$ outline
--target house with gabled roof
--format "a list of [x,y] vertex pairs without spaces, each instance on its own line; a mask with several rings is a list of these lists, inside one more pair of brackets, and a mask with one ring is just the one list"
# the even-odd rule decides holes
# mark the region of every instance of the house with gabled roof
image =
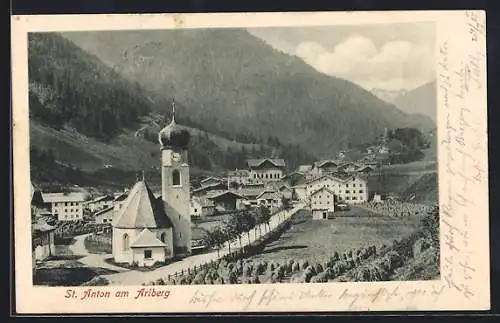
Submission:
[[103,195],[90,200],[83,203],[84,208],[86,208],[92,212],[93,212],[105,209],[111,206],[112,206],[113,203],[115,199],[115,197],[111,195]]
[[262,159],[251,159],[247,160],[247,166],[250,174],[250,179],[255,181],[259,180],[264,182],[273,181],[279,181],[284,175],[286,164],[285,159],[266,158]]
[[191,216],[210,216],[214,214],[215,212],[215,206],[214,201],[205,197],[201,197],[193,196],[191,199]]
[[203,189],[203,187],[207,187],[225,183],[225,181],[219,178],[210,176],[212,177],[208,177],[200,181],[200,185]]
[[274,211],[278,209],[282,206],[282,197],[278,192],[274,191],[264,191],[256,197],[257,203],[257,205],[262,206],[264,206],[268,208],[272,211]]
[[317,177],[307,182],[305,191],[306,200],[310,198],[313,193],[324,187],[334,192],[340,202],[341,201],[352,204],[362,203],[368,201],[368,190],[367,181],[363,178],[355,174],[353,175],[341,172],[337,172],[335,173],[329,174]]
[[207,199],[208,199],[214,202],[216,212],[228,212],[233,211],[244,208],[243,200],[245,200],[245,197],[233,191],[228,190],[223,192],[207,195]]
[[331,190],[326,187],[322,187],[311,194],[310,201],[310,205],[313,219],[317,220],[322,219],[326,219],[331,218],[335,210],[335,204],[337,200],[336,194]]
[[136,239],[132,242],[130,246],[132,253],[132,263],[135,263],[139,266],[151,266],[158,262],[163,262],[166,257],[167,244],[172,241],[166,241],[164,242],[157,237],[157,235],[147,228],[144,228],[138,235]]
[[324,174],[331,173],[337,171],[338,164],[336,161],[332,160],[321,160],[323,161],[318,161],[314,163],[313,164],[312,172],[316,174]]
[[73,192],[67,193],[42,193],[43,199],[45,203],[49,205],[52,215],[56,217],[60,221],[75,221],[83,219],[83,204],[86,198],[85,194],[81,193]]
[[94,222],[98,224],[111,224],[113,220],[114,216],[118,213],[115,210],[114,205],[99,211],[94,214]]

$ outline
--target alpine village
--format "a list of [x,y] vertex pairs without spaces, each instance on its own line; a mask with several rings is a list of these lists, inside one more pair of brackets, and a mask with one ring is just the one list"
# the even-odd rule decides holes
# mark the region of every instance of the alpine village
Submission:
[[[348,81],[323,75],[294,56],[280,52],[243,30],[196,30],[169,34],[153,32],[145,38],[134,32],[100,32],[80,37],[79,33],[29,34],[29,80],[32,249],[33,285],[49,286],[162,285],[302,283],[357,281],[422,280],[439,278],[439,239],[435,117],[413,114]],[[426,98],[435,95],[435,82],[431,79],[423,91]],[[409,89],[400,100],[416,98]],[[200,42],[213,44],[205,51]]]

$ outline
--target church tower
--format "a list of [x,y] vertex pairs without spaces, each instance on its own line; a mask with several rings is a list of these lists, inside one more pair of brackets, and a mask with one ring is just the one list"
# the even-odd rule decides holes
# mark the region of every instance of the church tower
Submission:
[[173,100],[172,105],[172,122],[159,132],[158,137],[161,147],[162,192],[162,199],[165,205],[165,210],[173,224],[173,233],[174,251],[177,256],[187,255],[191,253],[191,228],[190,205],[190,186],[188,156],[188,145],[190,136],[188,131],[179,127],[176,123],[175,118],[175,103]]

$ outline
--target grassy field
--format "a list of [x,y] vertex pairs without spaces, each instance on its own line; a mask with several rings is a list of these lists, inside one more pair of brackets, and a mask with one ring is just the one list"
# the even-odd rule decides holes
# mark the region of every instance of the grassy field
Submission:
[[313,220],[309,213],[305,211],[294,217],[292,227],[277,240],[267,245],[262,253],[250,258],[256,260],[279,261],[287,259],[296,259],[316,261],[324,261],[336,251],[340,253],[356,248],[374,245],[379,249],[383,244],[390,245],[395,240],[412,233],[419,226],[420,217],[404,218],[399,218],[372,216],[366,210],[362,215],[358,209],[354,209],[349,212],[339,212],[337,218],[330,220]]

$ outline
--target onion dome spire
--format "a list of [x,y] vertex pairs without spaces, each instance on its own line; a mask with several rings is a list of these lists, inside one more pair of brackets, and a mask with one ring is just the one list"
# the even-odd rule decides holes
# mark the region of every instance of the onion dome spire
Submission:
[[172,119],[169,125],[168,125],[159,132],[158,137],[159,142],[162,147],[179,148],[186,149],[189,142],[190,136],[188,131],[182,128],[176,123],[175,118],[175,100],[172,100],[172,106],[171,104],[172,112]]

